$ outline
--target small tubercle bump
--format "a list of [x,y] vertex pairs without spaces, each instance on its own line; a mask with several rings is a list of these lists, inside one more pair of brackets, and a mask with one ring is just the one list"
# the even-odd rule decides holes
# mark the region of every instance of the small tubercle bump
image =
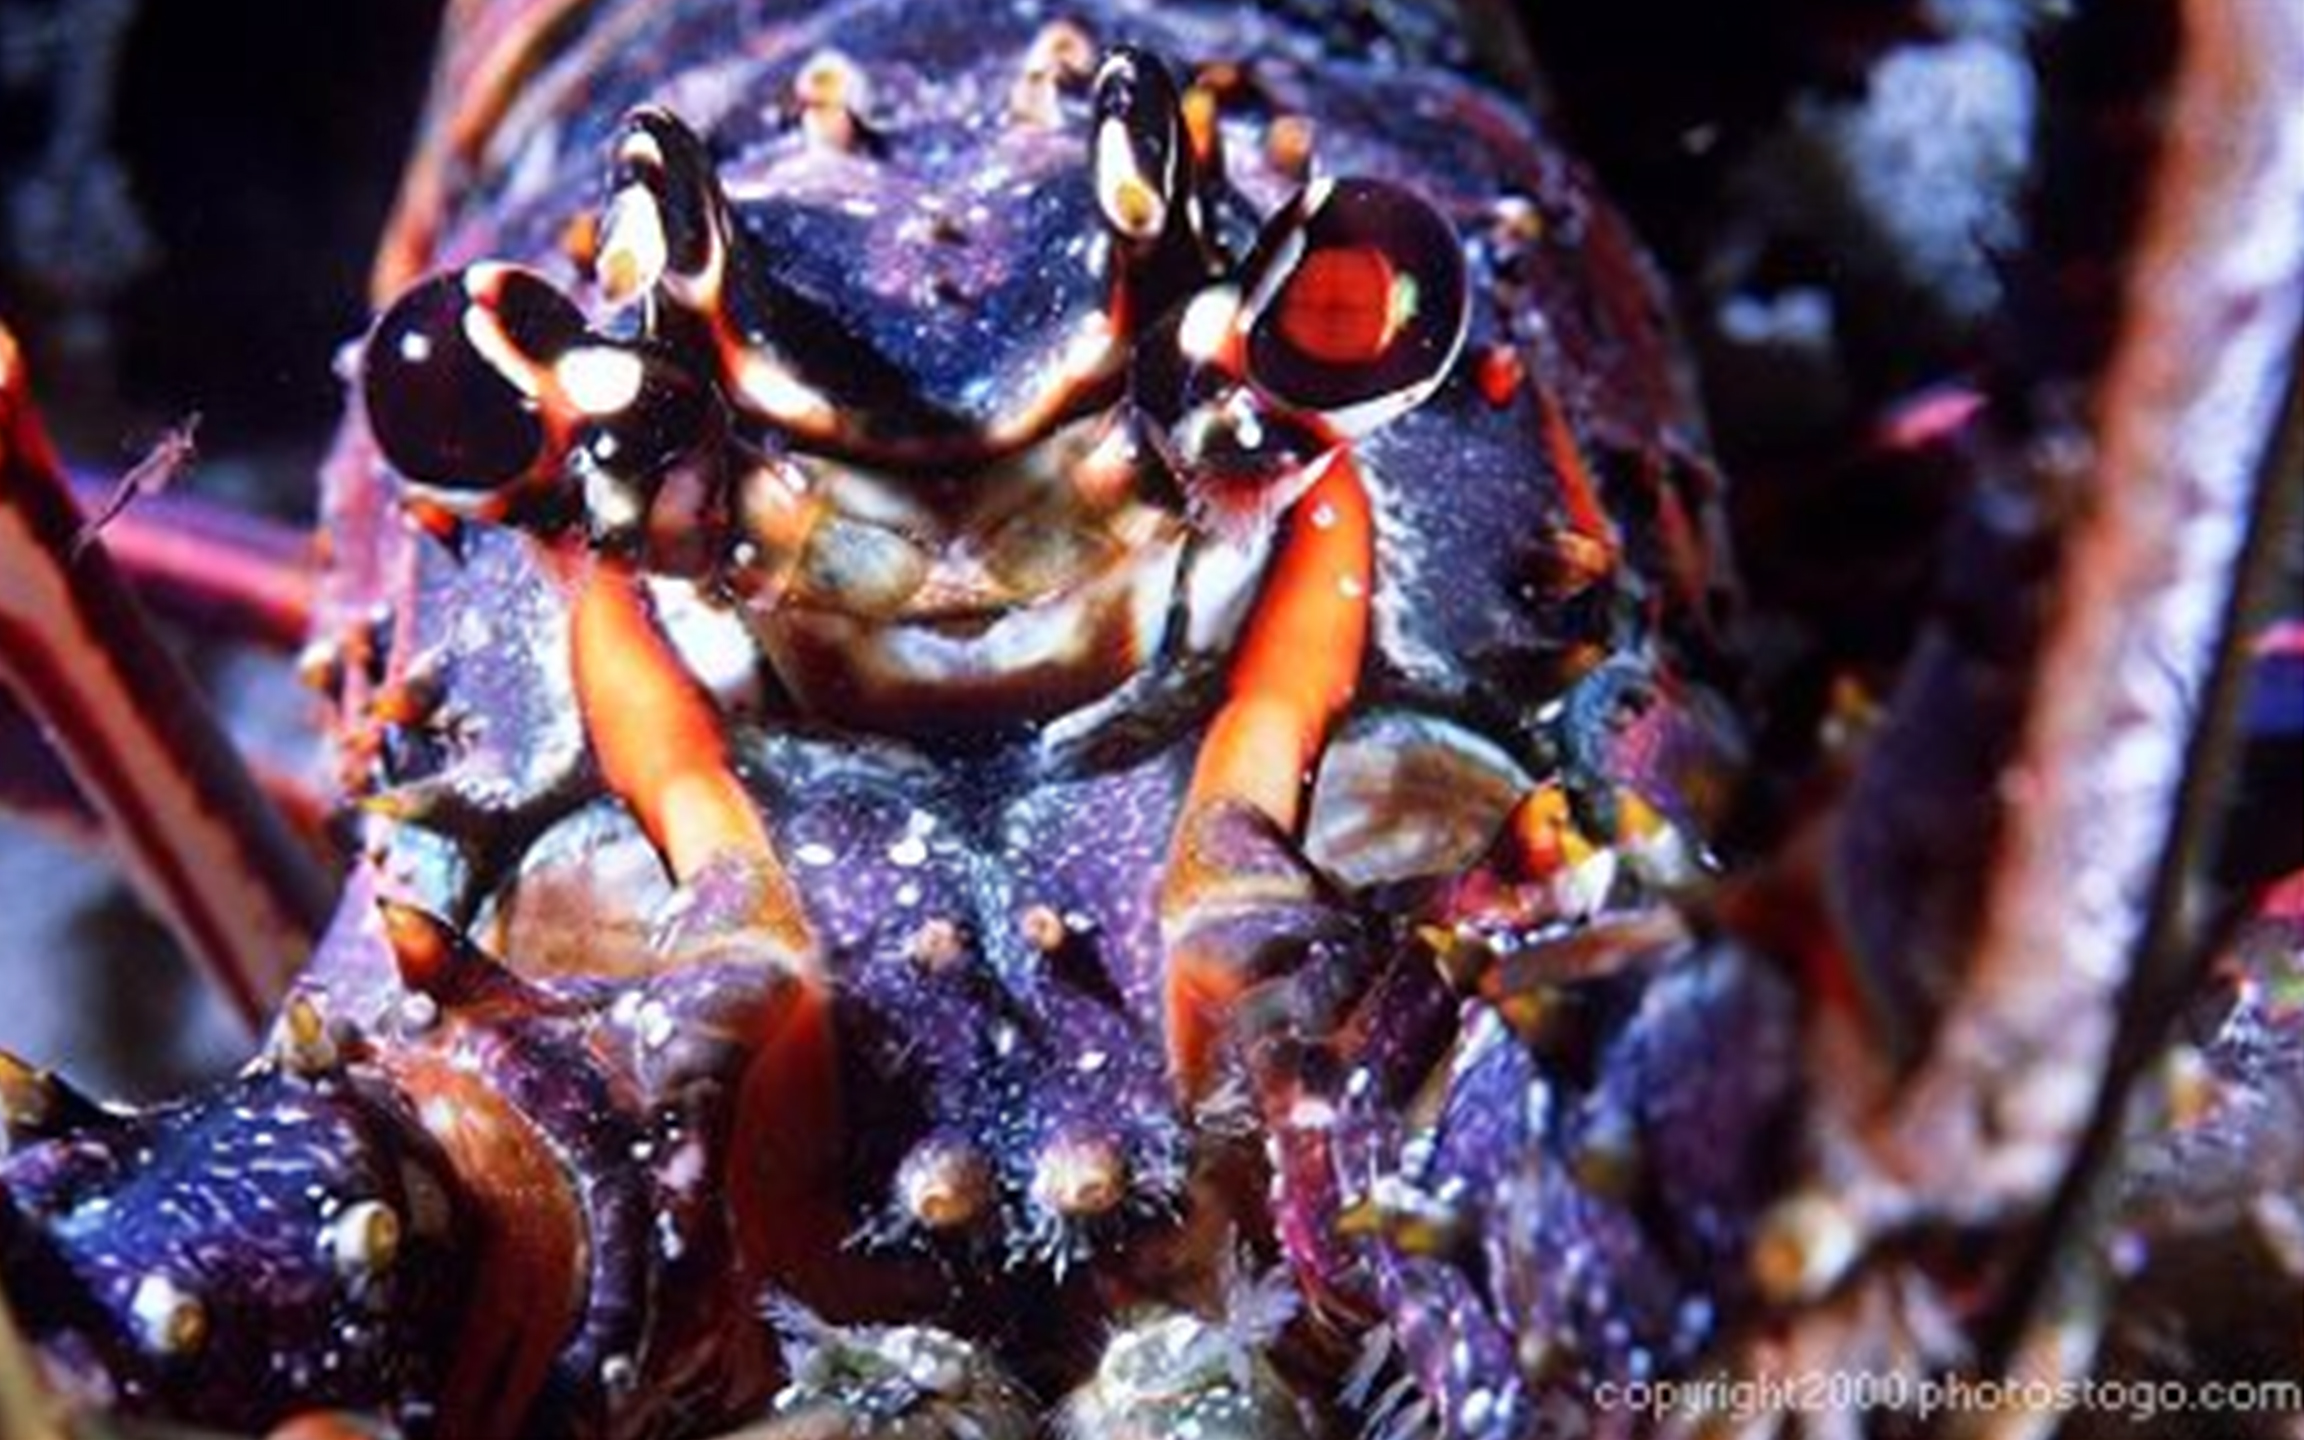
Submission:
[[1060,912],[1047,904],[1034,904],[1024,910],[1019,919],[1020,931],[1026,943],[1039,953],[1051,955],[1061,951],[1071,940],[1071,931]]
[[310,994],[300,994],[291,998],[284,1009],[275,1031],[269,1056],[287,1073],[306,1079],[315,1079],[333,1072],[339,1066],[342,1057],[321,1004]]
[[834,49],[824,49],[811,56],[800,69],[794,83],[794,98],[800,109],[802,131],[810,144],[822,149],[849,153],[861,148],[865,136],[864,117],[872,107],[868,77],[846,54]]
[[988,1213],[994,1201],[993,1177],[985,1157],[973,1146],[958,1140],[932,1139],[913,1148],[899,1168],[895,1183],[898,1205],[908,1218],[929,1232],[950,1233],[971,1227]]
[[1042,1147],[1035,1161],[1032,1188],[1034,1200],[1047,1211],[1066,1219],[1090,1219],[1110,1213],[1121,1205],[1127,1194],[1128,1168],[1125,1156],[1110,1138],[1099,1135],[1072,1133],[1054,1137]]
[[139,1278],[128,1307],[141,1344],[149,1351],[165,1358],[192,1354],[204,1345],[208,1335],[208,1315],[201,1301],[163,1274],[155,1272]]
[[327,1241],[338,1271],[348,1277],[373,1278],[387,1273],[397,1258],[404,1230],[398,1213],[383,1201],[367,1200],[348,1206],[328,1228]]

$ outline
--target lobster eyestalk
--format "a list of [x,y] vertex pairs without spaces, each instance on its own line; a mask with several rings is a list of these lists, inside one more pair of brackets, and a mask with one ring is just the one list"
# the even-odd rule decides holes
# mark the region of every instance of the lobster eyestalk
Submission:
[[253,1025],[271,1010],[327,921],[331,894],[326,880],[240,759],[184,671],[159,640],[101,544],[89,543],[67,481],[30,405],[21,355],[12,337],[0,329],[0,677],[37,717],[125,858],[138,887]]

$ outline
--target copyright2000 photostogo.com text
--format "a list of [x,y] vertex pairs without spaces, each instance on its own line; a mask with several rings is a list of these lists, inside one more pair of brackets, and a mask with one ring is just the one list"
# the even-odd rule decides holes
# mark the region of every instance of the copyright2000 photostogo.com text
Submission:
[[1821,1371],[1773,1377],[1605,1381],[1595,1386],[1592,1399],[1601,1412],[1632,1412],[1655,1418],[1721,1417],[1739,1421],[1770,1415],[1896,1412],[1924,1421],[1949,1415],[2012,1412],[2055,1415],[2099,1414],[2123,1418],[2140,1425],[2186,1417],[2304,1412],[2304,1381],[2273,1380],[1981,1379],[1953,1376],[1916,1376],[1897,1372]]

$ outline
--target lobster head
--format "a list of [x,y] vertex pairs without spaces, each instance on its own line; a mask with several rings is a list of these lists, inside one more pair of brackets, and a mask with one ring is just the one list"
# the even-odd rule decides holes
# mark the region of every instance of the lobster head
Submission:
[[[419,510],[447,523],[509,523],[634,557],[647,571],[694,580],[736,606],[781,681],[803,707],[886,728],[1048,717],[1107,693],[1244,592],[1271,526],[1348,443],[1419,403],[1449,374],[1468,327],[1464,254],[1452,226],[1416,194],[1382,181],[1284,174],[1270,157],[1230,179],[1213,90],[1180,86],[1159,59],[1123,46],[1096,65],[1084,35],[1053,25],[1004,99],[987,105],[983,86],[872,94],[854,62],[825,51],[795,67],[793,125],[725,160],[668,109],[634,110],[615,139],[584,304],[532,271],[484,262],[419,283],[386,312],[366,344],[363,387],[373,432]],[[874,56],[876,74],[912,74],[899,57]]]

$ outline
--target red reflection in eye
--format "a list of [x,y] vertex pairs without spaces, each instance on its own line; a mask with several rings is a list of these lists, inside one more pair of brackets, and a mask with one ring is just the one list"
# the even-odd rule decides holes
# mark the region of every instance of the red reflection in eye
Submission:
[[1400,331],[1403,318],[1396,302],[1396,269],[1384,253],[1370,245],[1315,250],[1304,258],[1282,294],[1275,319],[1282,336],[1296,349],[1325,364],[1366,364],[1383,357]]

